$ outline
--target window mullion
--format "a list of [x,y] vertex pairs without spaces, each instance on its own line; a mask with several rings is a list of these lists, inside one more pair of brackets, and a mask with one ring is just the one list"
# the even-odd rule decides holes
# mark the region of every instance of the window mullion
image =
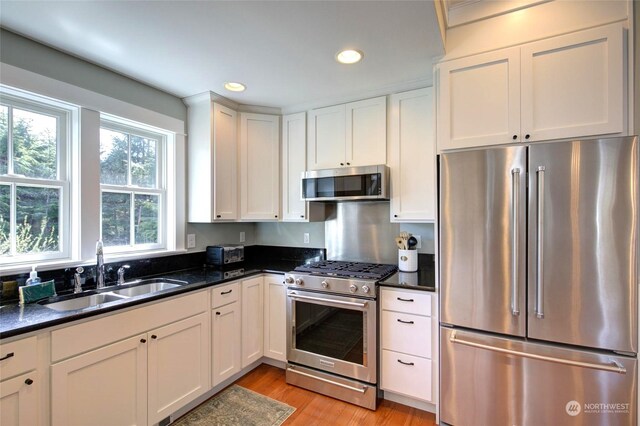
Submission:
[[10,105],[8,105],[7,128],[7,171],[9,175],[13,175],[13,107]]
[[16,215],[17,194],[16,189],[16,184],[12,183],[10,186],[10,244],[10,255],[14,257],[17,253],[17,238],[16,234],[17,230]]
[[128,174],[127,179],[127,185],[131,186],[132,184],[131,161],[132,160],[131,155],[131,135],[127,133],[128,153],[128,164],[127,170]]
[[133,247],[136,245],[135,238],[135,193],[131,191],[130,196],[130,246]]

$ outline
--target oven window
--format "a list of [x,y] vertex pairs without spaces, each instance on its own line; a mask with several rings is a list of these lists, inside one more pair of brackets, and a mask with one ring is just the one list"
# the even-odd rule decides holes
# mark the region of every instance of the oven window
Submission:
[[364,329],[365,313],[357,311],[295,301],[295,308],[296,334],[295,348],[301,350],[324,356],[358,364],[365,365],[365,344]]

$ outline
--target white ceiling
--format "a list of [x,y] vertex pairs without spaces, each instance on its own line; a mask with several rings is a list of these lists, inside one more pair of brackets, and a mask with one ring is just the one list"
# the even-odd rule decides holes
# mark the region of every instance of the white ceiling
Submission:
[[[299,106],[351,98],[397,89],[419,87],[432,81],[432,59],[444,53],[432,1],[101,1],[1,1],[0,25],[12,31],[138,80],[180,97],[184,97],[211,90],[239,103],[294,109]],[[336,52],[347,47],[361,49],[365,56],[361,63],[349,66],[339,64],[333,59]],[[227,91],[221,85],[229,80],[244,82],[247,91],[238,95]]]

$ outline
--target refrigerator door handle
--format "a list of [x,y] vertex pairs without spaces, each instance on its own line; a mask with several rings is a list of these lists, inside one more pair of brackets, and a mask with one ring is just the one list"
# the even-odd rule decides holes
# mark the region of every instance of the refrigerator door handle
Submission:
[[519,307],[518,282],[519,274],[518,270],[519,252],[519,220],[520,176],[520,169],[515,167],[512,171],[512,278],[511,311],[513,316],[518,316],[520,312]]
[[536,242],[537,246],[536,261],[536,290],[535,311],[536,317],[542,319],[544,316],[543,306],[544,288],[544,284],[543,280],[544,274],[543,256],[544,209],[544,180],[545,166],[538,166],[537,171],[537,219]]
[[534,353],[523,352],[470,341],[458,339],[456,336],[456,331],[453,331],[449,339],[451,343],[463,345],[476,348],[483,349],[515,356],[550,362],[572,366],[576,367],[587,368],[622,374],[626,374],[627,372],[626,368],[614,360],[610,359],[608,364],[604,364],[584,362],[536,354]]

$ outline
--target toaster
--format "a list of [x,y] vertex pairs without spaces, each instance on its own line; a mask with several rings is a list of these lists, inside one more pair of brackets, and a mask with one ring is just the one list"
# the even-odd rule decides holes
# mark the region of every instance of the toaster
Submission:
[[216,245],[214,246],[207,246],[206,251],[206,263],[210,265],[221,266],[244,261],[244,245]]

